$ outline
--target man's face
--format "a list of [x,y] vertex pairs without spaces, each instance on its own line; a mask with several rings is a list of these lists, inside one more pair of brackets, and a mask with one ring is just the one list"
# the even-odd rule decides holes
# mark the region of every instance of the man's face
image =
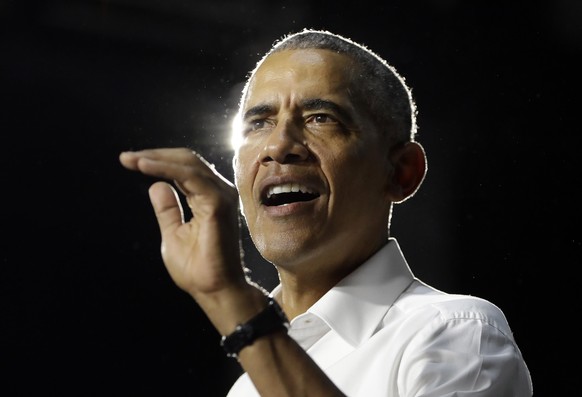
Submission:
[[243,212],[253,240],[259,251],[266,259],[284,269],[346,266],[363,261],[387,238],[387,223],[390,206],[387,191],[391,170],[386,139],[376,131],[366,114],[350,97],[351,84],[350,75],[354,65],[347,56],[324,50],[289,50],[273,54],[263,63],[251,82],[242,111],[244,117],[242,142],[235,155],[235,181],[239,191]]

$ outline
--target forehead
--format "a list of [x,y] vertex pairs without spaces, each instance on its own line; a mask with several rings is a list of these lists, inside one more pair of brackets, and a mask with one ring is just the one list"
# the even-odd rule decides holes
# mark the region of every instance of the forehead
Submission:
[[323,49],[294,49],[273,53],[265,59],[252,77],[249,85],[245,102],[245,108],[266,100],[272,101],[286,95],[299,96],[311,96],[315,97],[326,96],[348,95],[351,81],[351,72],[353,68],[353,61],[346,55]]

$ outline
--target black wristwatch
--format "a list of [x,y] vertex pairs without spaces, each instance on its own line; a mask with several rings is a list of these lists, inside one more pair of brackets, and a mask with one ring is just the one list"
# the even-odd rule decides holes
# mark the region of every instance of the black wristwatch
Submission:
[[262,311],[245,323],[238,325],[230,335],[222,337],[220,344],[226,353],[228,357],[237,358],[240,351],[244,347],[252,344],[257,338],[282,330],[288,331],[289,322],[285,314],[277,302],[271,296],[267,296],[267,307]]

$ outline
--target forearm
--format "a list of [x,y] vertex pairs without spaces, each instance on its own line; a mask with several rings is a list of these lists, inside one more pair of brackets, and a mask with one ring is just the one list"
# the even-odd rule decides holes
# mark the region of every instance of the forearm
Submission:
[[257,339],[253,344],[246,347],[240,352],[239,361],[243,368],[247,373],[261,396],[302,397],[314,396],[321,397],[344,396],[343,394],[300,346],[284,332],[279,332]]
[[[244,370],[249,376],[261,396],[287,396],[300,397],[315,396],[319,397],[334,396],[344,396],[341,392],[303,349],[283,330],[279,330],[264,336],[260,337],[240,350],[237,359]],[[218,296],[211,296],[197,297],[197,301],[202,307],[220,334],[229,335],[234,331],[237,325],[245,323],[260,312],[265,309],[267,301],[264,292],[248,284],[247,288],[231,290]]]

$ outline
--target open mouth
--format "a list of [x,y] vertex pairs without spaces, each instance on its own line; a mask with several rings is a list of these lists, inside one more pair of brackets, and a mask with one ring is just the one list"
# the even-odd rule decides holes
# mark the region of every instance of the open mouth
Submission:
[[265,195],[262,200],[262,203],[267,206],[280,206],[298,202],[304,202],[314,200],[320,196],[318,192],[315,192],[308,188],[299,184],[293,183],[272,186],[267,190]]

